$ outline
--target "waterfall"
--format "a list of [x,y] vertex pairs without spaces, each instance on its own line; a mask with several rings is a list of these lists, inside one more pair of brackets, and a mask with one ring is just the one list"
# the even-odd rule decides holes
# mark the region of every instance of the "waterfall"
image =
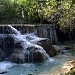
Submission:
[[[40,58],[42,58],[43,60],[48,60],[49,59],[49,56],[46,52],[42,47],[36,44],[38,41],[44,40],[48,38],[40,38],[33,33],[23,35],[18,30],[11,26],[9,24],[8,27],[10,27],[12,31],[15,32],[16,35],[13,35],[16,44],[17,42],[21,42],[22,48],[21,52],[19,54],[22,54],[20,55],[21,57],[20,57],[21,59],[19,59],[19,62],[24,61],[25,63],[26,61],[29,62],[30,61],[33,62],[35,59],[39,58],[37,56],[40,55]],[[22,60],[22,56],[24,55],[24,59]],[[25,60],[24,60],[25,59]]]
[[[22,32],[22,34],[25,34],[25,33],[34,33],[36,35],[40,37],[43,37],[43,38],[49,38],[51,40],[51,43],[53,43],[53,44],[58,44],[59,41],[58,41],[57,34],[56,34],[56,30],[55,27],[53,25],[43,25],[43,26],[30,26],[30,25],[29,26],[14,26],[16,29],[18,29],[19,31],[15,30],[14,28],[12,28],[12,26],[11,25],[8,25],[8,26],[12,30],[12,33],[15,33],[15,34],[21,34],[20,32]],[[13,29],[13,30],[12,29]]]
[[49,34],[49,38],[51,39],[51,43],[58,44],[58,41],[56,32],[55,28],[51,27],[50,27],[48,32]]
[[7,26],[12,30],[12,32],[16,34],[21,35],[21,33],[16,29],[10,25]]
[[54,39],[56,45],[57,43],[58,45],[58,41],[59,42],[57,37],[56,30],[54,28],[54,33],[55,41]]
[[37,30],[38,36],[46,38],[49,38],[51,41],[51,43],[56,44],[58,44],[58,40],[55,27],[51,26],[41,26],[43,27],[39,26],[36,30]]
[[[2,28],[3,34],[0,34],[0,45],[2,51],[3,51],[2,53],[6,56],[2,56],[1,58],[5,57],[4,59],[8,61],[14,62],[17,63],[33,62],[35,62],[45,60],[49,60],[51,55],[52,56],[53,56],[57,54],[56,51],[52,46],[52,45],[47,37],[51,38],[52,40],[54,35],[56,36],[56,31],[54,34],[50,28],[51,31],[49,32],[53,33],[48,35],[48,31],[47,28],[43,27],[43,29],[41,26],[40,32],[38,30],[40,29],[36,27],[35,29],[34,26],[32,31],[32,29],[28,28],[29,30],[27,31],[32,33],[26,33],[24,34],[20,33],[23,31],[21,30],[21,32],[19,30],[22,29],[22,27],[21,28],[19,27],[18,29],[17,25],[15,28],[10,25],[3,27]],[[42,35],[40,34],[41,30],[42,30]],[[41,37],[38,37],[39,34],[39,36],[41,35]],[[24,26],[23,29],[25,32],[24,28]],[[45,38],[42,38],[43,37]],[[46,44],[48,45],[45,45]]]

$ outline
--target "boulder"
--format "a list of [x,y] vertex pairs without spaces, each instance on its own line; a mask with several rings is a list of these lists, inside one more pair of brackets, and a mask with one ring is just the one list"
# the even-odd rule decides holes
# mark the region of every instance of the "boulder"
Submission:
[[15,63],[19,63],[17,64],[21,63],[25,63],[24,59],[25,61],[24,56],[24,55],[20,53],[21,54],[15,53],[12,54],[5,60],[10,61]]
[[53,45],[54,47],[58,52],[58,55],[60,53],[64,54],[64,50],[66,49],[63,45],[61,46]]
[[33,53],[35,54],[34,55],[33,62],[39,62],[44,61],[44,57],[42,53],[38,51]]
[[44,49],[48,55],[52,57],[56,55],[57,55],[57,51],[51,43],[49,39],[44,39],[46,40],[42,40],[38,42],[37,43],[37,44],[44,48]]
[[44,51],[40,48],[33,46],[29,47],[28,46],[27,50],[24,55],[25,55],[25,61],[30,62],[40,62],[46,60],[47,60],[47,55],[46,57],[45,51]]
[[5,60],[10,61],[15,63],[19,63],[17,64],[22,63],[35,62],[40,62],[46,60],[47,56],[45,56],[44,52],[34,46],[30,47],[29,47],[25,50],[17,49],[17,47],[13,54],[12,54]]

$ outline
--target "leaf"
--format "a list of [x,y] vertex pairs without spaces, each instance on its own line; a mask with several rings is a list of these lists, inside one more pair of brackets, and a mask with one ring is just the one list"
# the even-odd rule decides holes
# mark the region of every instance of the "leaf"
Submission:
[[72,0],[72,5],[75,4],[75,0]]

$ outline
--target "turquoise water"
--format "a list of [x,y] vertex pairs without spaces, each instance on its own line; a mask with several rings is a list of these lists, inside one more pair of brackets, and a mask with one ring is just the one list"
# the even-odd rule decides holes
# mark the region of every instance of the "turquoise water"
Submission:
[[[47,72],[48,73],[48,70],[50,72],[50,70],[52,70],[53,68],[55,68],[61,65],[65,62],[62,59],[67,60],[67,59],[72,59],[70,57],[74,56],[73,57],[75,57],[75,51],[74,50],[68,50],[68,51],[63,50],[65,51],[65,54],[67,53],[70,53],[72,56],[70,56],[69,57],[65,55],[58,55],[58,57],[50,58],[50,60],[49,61],[43,62],[42,63],[25,63],[25,64],[15,64],[10,62],[2,62],[0,63],[0,69],[3,69],[4,70],[5,69],[5,70],[8,70],[8,72],[4,74],[1,75],[28,75],[28,74],[39,75],[39,74],[43,74]],[[1,66],[1,65],[3,65]],[[60,58],[60,59],[59,59]],[[2,68],[1,67],[2,67]]]
[[71,53],[74,58],[75,56],[75,50],[68,50],[68,53]]
[[45,72],[50,71],[50,69],[51,69],[56,66],[62,63],[62,62],[56,59],[51,58],[51,60],[49,61],[44,62],[40,63],[33,63],[35,64],[31,63],[20,64],[18,65],[19,64],[12,65],[12,68],[10,65],[12,64],[6,65],[9,66],[8,68],[9,71],[6,73],[1,75],[28,75],[29,74],[38,75]]

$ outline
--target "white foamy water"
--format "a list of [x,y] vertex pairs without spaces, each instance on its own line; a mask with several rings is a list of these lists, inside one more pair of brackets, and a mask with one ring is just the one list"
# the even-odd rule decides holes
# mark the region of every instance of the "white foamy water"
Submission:
[[39,41],[48,39],[46,38],[41,38],[37,36],[33,33],[29,33],[29,34],[22,35],[26,40],[30,42],[35,44]]
[[1,61],[3,62],[0,62],[0,72],[9,71],[8,69],[17,64],[5,61]]
[[16,34],[21,35],[21,33],[16,29],[10,25],[7,26],[13,31],[11,32],[14,32]]
[[[42,40],[46,40],[48,38],[40,38],[33,33],[29,34],[22,35],[19,31],[10,25],[8,25],[11,29],[13,31],[17,34],[15,36],[14,34],[15,42],[17,42],[21,41],[22,43],[23,49],[24,49],[22,53],[25,54],[23,53],[30,55],[30,52],[27,50],[26,50],[29,46],[29,48],[32,47],[37,48],[36,52],[40,52],[42,55],[44,60],[48,59],[48,61],[50,57],[49,56],[44,49],[40,46],[36,44],[37,42]],[[32,50],[33,54],[35,51],[36,50]],[[29,56],[27,56],[28,58],[26,59],[29,59]],[[34,59],[34,56],[33,57]]]

